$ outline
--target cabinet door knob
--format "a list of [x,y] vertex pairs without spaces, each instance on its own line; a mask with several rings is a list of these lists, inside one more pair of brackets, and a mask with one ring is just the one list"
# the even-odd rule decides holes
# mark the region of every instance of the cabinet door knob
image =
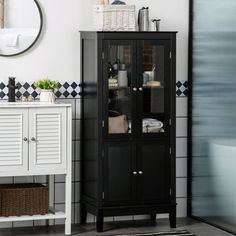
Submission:
[[23,140],[26,142],[28,141],[28,138],[26,137],[25,136]]
[[36,142],[36,138],[32,137],[31,140],[31,141]]
[[135,88],[134,86],[133,91],[135,91],[136,93],[137,89],[136,86]]
[[138,172],[140,176],[141,175],[143,174],[143,171],[140,171]]
[[143,91],[143,88],[141,87],[140,86],[139,91]]
[[137,172],[135,171],[134,170],[133,175],[137,175]]

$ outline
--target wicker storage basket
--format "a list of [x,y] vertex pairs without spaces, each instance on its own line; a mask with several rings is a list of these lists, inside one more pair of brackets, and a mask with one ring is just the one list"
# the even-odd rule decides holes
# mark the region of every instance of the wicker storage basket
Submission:
[[94,8],[94,13],[95,17],[94,17],[96,29],[98,31],[134,31],[136,30],[135,21],[135,5],[95,5]]
[[0,187],[0,216],[8,217],[9,216],[33,215],[43,215],[48,213],[48,187],[41,184],[2,184]]

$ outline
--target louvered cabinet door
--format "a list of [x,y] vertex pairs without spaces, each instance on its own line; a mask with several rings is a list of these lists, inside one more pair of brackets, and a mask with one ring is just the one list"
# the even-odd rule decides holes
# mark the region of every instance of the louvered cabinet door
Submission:
[[27,171],[28,167],[28,160],[27,162],[28,154],[28,109],[0,109],[0,175],[6,173],[7,175],[12,172],[16,173],[17,172],[23,172]]
[[29,110],[29,137],[30,141],[29,148],[29,170],[34,173],[55,173],[53,171],[66,170],[66,129],[66,108],[35,108]]

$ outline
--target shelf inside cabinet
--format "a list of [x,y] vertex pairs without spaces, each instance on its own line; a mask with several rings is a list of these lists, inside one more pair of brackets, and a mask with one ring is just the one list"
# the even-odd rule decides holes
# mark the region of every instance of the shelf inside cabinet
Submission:
[[130,87],[109,87],[109,90],[123,90],[130,89]]
[[143,85],[143,89],[164,89],[164,86],[151,86]]

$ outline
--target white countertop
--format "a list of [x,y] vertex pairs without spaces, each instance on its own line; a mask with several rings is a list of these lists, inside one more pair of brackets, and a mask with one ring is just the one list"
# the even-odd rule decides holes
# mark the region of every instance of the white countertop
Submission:
[[29,102],[20,102],[22,101],[13,102],[3,101],[5,100],[1,101],[0,102],[0,108],[21,108],[38,107],[71,107],[71,104],[67,103],[56,102],[54,103],[46,103],[37,101]]

